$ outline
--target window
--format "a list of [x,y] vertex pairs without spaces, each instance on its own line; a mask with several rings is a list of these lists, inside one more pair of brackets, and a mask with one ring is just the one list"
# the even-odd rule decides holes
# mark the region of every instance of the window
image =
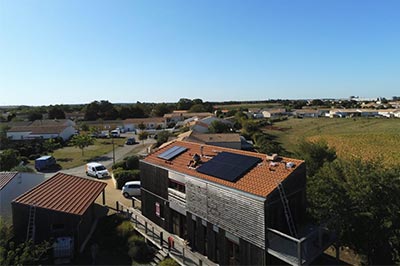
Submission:
[[169,184],[169,188],[171,188],[180,192],[185,193],[185,185],[181,183],[174,180],[171,180],[170,178],[169,182],[170,180]]

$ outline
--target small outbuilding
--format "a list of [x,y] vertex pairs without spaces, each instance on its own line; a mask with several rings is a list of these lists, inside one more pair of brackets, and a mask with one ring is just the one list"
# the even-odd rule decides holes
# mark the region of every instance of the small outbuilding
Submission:
[[15,236],[20,240],[31,239],[36,242],[63,237],[72,238],[75,251],[80,250],[83,244],[90,235],[94,228],[98,217],[95,212],[95,201],[102,192],[103,194],[103,205],[105,202],[105,191],[106,183],[89,179],[61,173],[57,174],[14,200],[12,203],[13,224]]

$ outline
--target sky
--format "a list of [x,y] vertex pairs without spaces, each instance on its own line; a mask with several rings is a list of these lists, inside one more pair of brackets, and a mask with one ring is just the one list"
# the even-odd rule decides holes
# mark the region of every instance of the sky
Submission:
[[346,98],[352,95],[363,97],[390,97],[400,95],[400,0],[300,0],[161,0],[157,1],[149,0],[0,0],[0,105],[41,105],[87,103],[97,100],[108,100],[113,103],[156,102],[176,102],[181,98],[199,98],[205,101],[235,101],[283,99]]

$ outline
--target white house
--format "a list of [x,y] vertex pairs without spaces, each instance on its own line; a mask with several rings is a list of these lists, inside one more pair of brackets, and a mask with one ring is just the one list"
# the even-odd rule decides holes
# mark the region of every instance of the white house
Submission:
[[165,129],[166,127],[166,123],[164,118],[160,117],[153,117],[151,118],[135,118],[127,119],[123,120],[123,127],[125,131],[134,131],[138,129],[139,129],[139,125],[142,124],[144,125],[146,130],[157,129]]
[[10,221],[12,219],[11,202],[13,200],[42,182],[46,179],[43,174],[29,173],[7,172],[0,172],[0,216],[6,220]]
[[12,140],[36,139],[48,139],[60,137],[65,141],[72,137],[76,133],[76,129],[72,126],[64,126],[35,126],[17,127],[13,127],[7,131],[7,137]]
[[287,113],[285,109],[283,108],[279,108],[277,109],[266,109],[261,112],[262,113],[264,118],[276,118],[281,117],[287,115]]

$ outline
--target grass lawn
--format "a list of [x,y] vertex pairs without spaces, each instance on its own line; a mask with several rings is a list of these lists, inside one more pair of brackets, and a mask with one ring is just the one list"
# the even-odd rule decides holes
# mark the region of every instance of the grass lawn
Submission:
[[[58,164],[63,168],[61,169],[67,169],[79,166],[84,164],[94,159],[107,153],[112,151],[113,147],[111,139],[96,139],[93,145],[87,146],[89,147],[84,148],[84,153],[83,157],[81,149],[74,147],[65,147],[61,149],[54,151],[53,155],[56,159]],[[126,138],[115,138],[114,141],[115,149],[119,146],[123,146]]]
[[272,129],[265,128],[264,132],[268,133],[277,137],[277,139],[287,151],[293,152],[298,142],[302,139],[314,141],[322,139],[326,141],[328,145],[336,149],[338,156],[345,158],[353,158],[355,157],[365,159],[379,158],[383,160],[385,165],[389,166],[400,163],[400,119],[370,118],[312,118],[300,119],[292,118],[288,120],[275,123]]

